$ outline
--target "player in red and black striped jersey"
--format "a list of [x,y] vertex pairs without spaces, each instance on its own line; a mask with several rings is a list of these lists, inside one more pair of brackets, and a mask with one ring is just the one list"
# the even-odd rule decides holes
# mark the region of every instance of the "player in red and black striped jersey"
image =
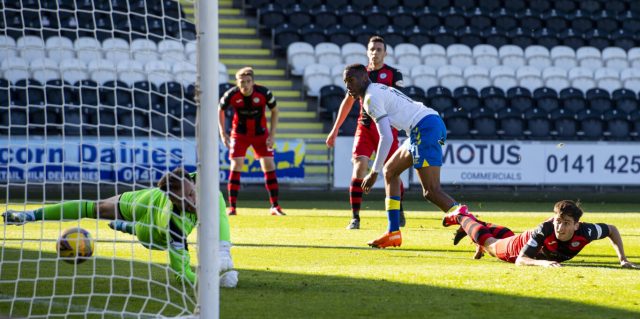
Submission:
[[[228,198],[230,206],[226,212],[230,215],[237,215],[236,206],[240,185],[240,174],[242,170],[247,148],[252,145],[256,157],[260,162],[264,175],[266,189],[269,193],[271,205],[270,214],[275,215],[285,215],[278,202],[279,188],[276,175],[273,150],[278,119],[278,111],[275,98],[268,88],[254,83],[254,73],[252,68],[246,67],[236,71],[236,86],[228,90],[222,97],[219,104],[219,123],[225,123],[225,110],[233,107],[234,113],[230,137],[225,130],[224,125],[219,125],[219,132],[223,143],[230,151],[229,157],[231,162],[228,186]],[[271,111],[270,129],[267,128],[266,107]]]
[[[368,171],[369,160],[376,150],[379,142],[379,135],[374,122],[361,107],[352,152],[353,172],[349,192],[352,211],[352,219],[347,229],[359,229],[360,221],[359,213],[362,200],[362,182]],[[398,70],[385,64],[384,59],[386,55],[386,45],[383,38],[379,36],[374,36],[369,39],[367,50],[367,55],[369,59],[368,71],[370,80],[374,83],[380,83],[398,89],[403,89],[403,82],[402,73]],[[333,147],[339,130],[353,107],[355,99],[347,93],[340,106],[336,120],[333,127],[326,140],[326,144],[329,148]],[[398,149],[397,130],[391,129],[394,139],[387,160]],[[401,226],[404,226],[404,214],[401,212]]]
[[475,243],[491,255],[505,261],[521,265],[560,267],[560,263],[571,259],[577,255],[584,247],[592,241],[605,238],[609,238],[623,268],[633,268],[640,269],[640,267],[627,260],[624,250],[621,236],[618,230],[614,225],[601,223],[589,223],[579,222],[584,211],[574,202],[569,200],[564,200],[556,203],[554,207],[555,216],[543,222],[536,228],[517,235],[496,237],[485,224],[466,211],[457,211],[446,216],[443,220],[443,226],[459,224]]

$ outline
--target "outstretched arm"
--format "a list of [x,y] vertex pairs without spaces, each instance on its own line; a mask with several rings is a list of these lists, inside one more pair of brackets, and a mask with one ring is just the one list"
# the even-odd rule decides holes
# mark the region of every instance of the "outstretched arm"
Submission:
[[535,259],[525,256],[521,254],[516,260],[515,263],[518,266],[535,266],[556,267],[561,267],[560,263],[556,261],[546,260],[541,260]]
[[609,230],[609,236],[608,236],[615,251],[618,256],[620,263],[623,268],[629,268],[640,269],[640,266],[637,265],[627,260],[624,250],[621,236],[617,228],[613,225],[609,224],[608,226]]
[[340,128],[353,107],[354,102],[354,98],[350,95],[346,94],[344,99],[343,99],[339,108],[336,120],[331,131],[327,137],[326,141],[326,145],[330,148],[334,146],[336,138]]

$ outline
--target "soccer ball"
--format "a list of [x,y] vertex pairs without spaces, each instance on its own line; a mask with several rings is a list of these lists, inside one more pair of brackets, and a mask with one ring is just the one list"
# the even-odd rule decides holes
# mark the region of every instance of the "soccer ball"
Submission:
[[59,257],[66,262],[79,264],[85,261],[92,256],[94,249],[94,241],[89,232],[86,230],[79,227],[66,229],[57,240],[57,244],[56,246]]

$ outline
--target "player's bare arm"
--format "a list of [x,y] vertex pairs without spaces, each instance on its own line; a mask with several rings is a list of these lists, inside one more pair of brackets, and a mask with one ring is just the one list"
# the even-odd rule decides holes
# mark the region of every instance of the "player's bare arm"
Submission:
[[332,148],[335,144],[335,140],[338,134],[340,128],[346,119],[352,108],[355,100],[353,97],[348,94],[346,94],[340,105],[337,116],[336,120],[331,131],[327,136],[326,143],[327,147]]
[[545,260],[534,259],[523,255],[521,255],[516,259],[515,264],[518,266],[534,266],[555,267],[562,267],[562,265],[558,262],[557,261]]
[[271,112],[270,127],[269,132],[269,136],[267,139],[267,148],[272,150],[275,142],[276,131],[279,117],[279,111],[277,107],[274,107],[270,110]]
[[219,111],[219,124],[220,122],[219,129],[219,134],[221,139],[223,143],[226,148],[229,148],[229,139],[230,139],[228,134],[226,133],[224,125],[225,121],[225,111],[221,109]]
[[613,225],[609,224],[609,236],[608,236],[615,251],[619,259],[621,267],[625,268],[640,269],[640,266],[637,265],[627,260],[624,250],[623,243],[621,236],[617,228]]

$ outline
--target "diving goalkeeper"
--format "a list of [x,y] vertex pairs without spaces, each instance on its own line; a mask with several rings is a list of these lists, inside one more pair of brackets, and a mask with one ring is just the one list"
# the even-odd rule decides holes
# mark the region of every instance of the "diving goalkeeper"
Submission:
[[[195,185],[196,173],[187,173],[183,168],[179,167],[161,177],[156,188],[126,192],[100,201],[76,200],[50,205],[31,211],[13,211],[9,210],[2,214],[5,224],[21,225],[28,222],[47,221],[76,220],[80,218],[94,218],[113,220],[108,224],[112,229],[135,235],[143,246],[150,249],[168,250],[171,268],[177,273],[176,279],[192,284],[196,284],[196,273],[191,269],[187,238],[196,226],[198,218],[196,208],[196,192]],[[233,266],[230,251],[230,229],[224,199],[220,192],[219,197],[220,235],[219,254],[221,277],[220,285],[224,287],[234,287],[237,283],[237,272],[232,270]]]

